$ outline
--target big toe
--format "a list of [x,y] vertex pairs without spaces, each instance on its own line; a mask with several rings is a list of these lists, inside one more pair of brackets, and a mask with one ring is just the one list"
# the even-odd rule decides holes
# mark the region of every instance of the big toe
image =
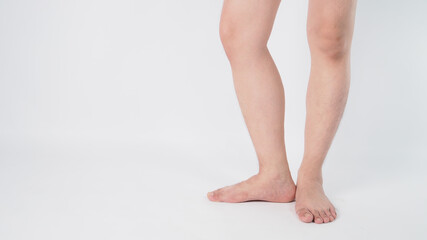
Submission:
[[302,222],[309,223],[313,221],[313,216],[308,209],[302,209],[298,211],[298,214],[299,218]]
[[216,191],[209,192],[207,195],[208,199],[212,201],[216,201],[214,202],[220,201],[220,195],[219,190],[214,190]]
[[207,196],[210,201],[216,201],[215,192],[216,191],[211,191],[213,192],[208,192]]

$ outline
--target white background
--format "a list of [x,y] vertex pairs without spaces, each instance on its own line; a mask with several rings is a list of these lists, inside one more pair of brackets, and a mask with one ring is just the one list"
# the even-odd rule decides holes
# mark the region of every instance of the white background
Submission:
[[[338,210],[339,217],[334,223],[320,225],[300,223],[294,211],[294,203],[284,204],[256,202],[238,204],[212,203],[205,198],[208,191],[246,179],[257,171],[256,157],[235,97],[230,69],[218,37],[218,25],[222,2],[210,0],[72,0],[0,0],[0,239],[283,239],[426,239],[427,195],[426,191],[427,99],[427,32],[426,4],[425,0],[393,1],[387,0],[359,1],[358,6],[352,53],[352,86],[345,115],[324,167],[326,192]],[[286,95],[286,139],[289,160],[294,178],[302,156],[305,96],[310,60],[305,32],[307,0],[282,1],[269,45],[283,78]]]

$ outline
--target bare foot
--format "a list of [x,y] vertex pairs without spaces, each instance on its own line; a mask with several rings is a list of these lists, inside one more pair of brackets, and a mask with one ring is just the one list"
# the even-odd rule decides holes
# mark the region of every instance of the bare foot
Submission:
[[300,220],[307,223],[312,222],[319,223],[317,224],[332,222],[337,216],[334,206],[332,204],[326,196],[323,189],[321,180],[302,180],[298,179],[296,197],[296,203],[295,208]]
[[295,185],[291,177],[270,177],[265,175],[257,174],[244,181],[230,186],[224,187],[208,193],[207,196],[211,201],[220,202],[226,202],[235,203],[256,200],[274,202],[290,202],[294,200],[295,196]]

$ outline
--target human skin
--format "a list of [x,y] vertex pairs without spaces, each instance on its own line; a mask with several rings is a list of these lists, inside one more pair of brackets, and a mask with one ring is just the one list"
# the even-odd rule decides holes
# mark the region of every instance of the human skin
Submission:
[[275,202],[287,202],[296,201],[296,212],[302,222],[328,223],[336,219],[337,215],[334,207],[325,194],[323,189],[322,166],[339,124],[347,101],[350,79],[350,54],[356,7],[356,0],[310,0],[308,10],[307,35],[311,56],[311,68],[306,101],[306,117],[304,151],[303,159],[298,172],[297,185],[293,180],[289,170],[284,139],[284,124],[285,98],[281,78],[267,47],[267,43],[273,26],[280,0],[225,0],[220,21],[220,37],[232,69],[233,80],[239,104],[259,160],[259,172],[245,181],[209,192],[207,196],[211,201],[232,202],[241,202],[253,200],[259,200]]

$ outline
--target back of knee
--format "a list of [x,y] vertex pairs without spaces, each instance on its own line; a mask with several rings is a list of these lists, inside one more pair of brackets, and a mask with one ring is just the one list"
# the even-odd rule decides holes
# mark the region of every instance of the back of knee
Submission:
[[311,52],[316,54],[320,54],[324,57],[328,58],[332,60],[342,59],[343,57],[347,56],[350,51],[350,44],[351,38],[349,38],[347,33],[345,29],[337,27],[331,24],[322,24],[318,26],[312,27],[307,29],[308,42],[310,47]]

